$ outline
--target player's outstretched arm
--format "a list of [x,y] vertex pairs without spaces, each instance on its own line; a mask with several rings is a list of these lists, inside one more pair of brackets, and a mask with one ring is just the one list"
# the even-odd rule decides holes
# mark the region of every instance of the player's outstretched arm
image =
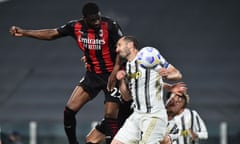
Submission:
[[164,86],[163,84],[164,89],[172,93],[174,93],[178,95],[182,95],[185,91],[186,93],[187,87],[187,85],[183,82],[179,82],[172,84],[171,84],[164,82]]
[[30,37],[43,40],[51,40],[56,39],[59,35],[58,31],[56,30],[58,29],[48,29],[32,30],[23,29],[21,28],[16,26],[12,26],[9,30],[10,34],[14,36],[19,37],[25,36],[26,37]]
[[180,71],[173,66],[174,65],[169,64],[167,68],[160,68],[159,70],[159,74],[168,80],[175,81],[181,80],[182,79],[182,75]]

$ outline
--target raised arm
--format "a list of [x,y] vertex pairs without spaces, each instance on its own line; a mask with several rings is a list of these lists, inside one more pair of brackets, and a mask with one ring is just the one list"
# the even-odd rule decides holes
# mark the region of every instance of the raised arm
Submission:
[[17,37],[23,37],[21,36],[36,38],[34,39],[48,40],[52,40],[58,38],[59,34],[57,30],[58,29],[48,29],[32,30],[23,29],[21,28],[16,26],[12,26],[9,30],[10,34]]
[[173,66],[174,65],[169,64],[167,68],[160,68],[159,70],[159,74],[168,80],[175,81],[181,80],[182,79],[182,75],[180,71]]

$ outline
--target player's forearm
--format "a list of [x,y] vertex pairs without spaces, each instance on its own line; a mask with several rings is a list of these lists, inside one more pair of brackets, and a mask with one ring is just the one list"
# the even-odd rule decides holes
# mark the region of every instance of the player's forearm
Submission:
[[182,74],[177,70],[175,70],[175,71],[171,73],[164,78],[168,79],[166,80],[177,81],[182,79]]
[[23,36],[30,37],[37,39],[46,40],[52,40],[56,38],[57,38],[58,34],[58,31],[55,29],[43,29],[41,30],[22,30],[21,32]]
[[116,58],[116,61],[112,71],[108,79],[107,88],[109,91],[113,89],[115,87],[116,83],[116,75],[120,68],[120,63],[118,55]]
[[172,81],[177,81],[182,79],[182,75],[180,71],[173,66],[174,65],[169,64],[168,67],[164,68],[163,68],[160,66],[154,69],[158,71],[160,75],[164,77],[166,79]]
[[174,65],[169,64],[168,69],[167,67],[168,73],[165,77],[167,80],[176,81],[177,81],[182,79],[182,75],[180,71],[173,66]]
[[128,87],[127,89],[127,85],[124,79],[123,79],[119,81],[121,82],[120,83],[119,87],[121,95],[125,102],[126,101],[130,101],[132,99],[132,95],[131,97]]
[[171,91],[172,85],[168,83],[164,82],[163,85],[164,90],[169,91]]
[[113,68],[113,70],[111,74],[115,76],[116,76],[116,73],[120,70],[121,64],[120,58],[118,54],[116,57],[115,64]]

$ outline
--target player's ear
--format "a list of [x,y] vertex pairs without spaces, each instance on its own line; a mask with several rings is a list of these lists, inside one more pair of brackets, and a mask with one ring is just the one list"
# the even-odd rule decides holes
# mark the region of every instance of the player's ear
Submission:
[[127,46],[130,48],[134,48],[134,43],[131,41],[127,43]]

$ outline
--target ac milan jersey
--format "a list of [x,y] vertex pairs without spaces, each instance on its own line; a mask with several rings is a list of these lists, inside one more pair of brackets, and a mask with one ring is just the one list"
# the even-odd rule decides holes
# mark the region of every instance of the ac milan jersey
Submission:
[[108,18],[102,16],[101,20],[101,24],[100,28],[96,29],[89,28],[86,24],[83,19],[71,21],[65,25],[57,29],[61,37],[64,36],[72,36],[76,41],[80,49],[84,52],[84,56],[86,57],[87,66],[87,70],[99,74],[103,73],[110,72],[113,70],[114,62],[115,64],[116,53],[115,48],[116,50],[116,43],[117,41],[122,35],[121,29],[119,25],[114,21]]

